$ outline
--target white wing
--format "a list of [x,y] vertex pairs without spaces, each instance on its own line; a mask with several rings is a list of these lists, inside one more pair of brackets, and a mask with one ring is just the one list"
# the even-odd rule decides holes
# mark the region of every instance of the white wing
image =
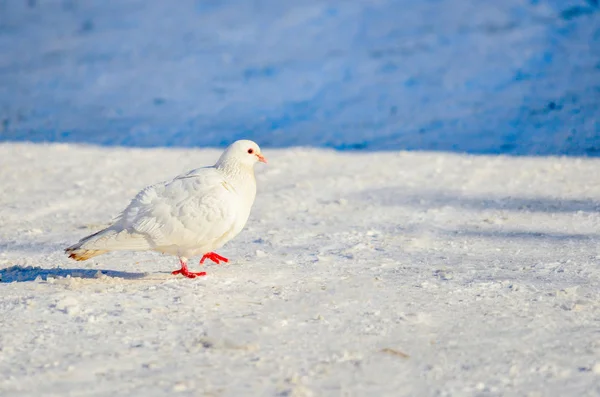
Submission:
[[151,186],[141,191],[123,212],[117,224],[132,234],[141,234],[156,247],[171,246],[190,247],[202,247],[220,239],[233,228],[237,214],[237,195],[230,185],[226,182],[219,171],[210,167],[195,170],[179,177],[170,182]]

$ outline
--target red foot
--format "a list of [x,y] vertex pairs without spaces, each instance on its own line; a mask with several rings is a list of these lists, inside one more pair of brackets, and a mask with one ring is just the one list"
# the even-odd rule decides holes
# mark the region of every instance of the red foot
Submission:
[[213,252],[209,252],[202,257],[199,263],[203,264],[206,259],[210,259],[211,260],[217,264],[220,264],[220,261],[227,263],[229,261],[228,259]]
[[180,261],[181,267],[181,269],[173,271],[171,274],[175,275],[180,274],[188,278],[195,278],[200,276],[204,276],[208,273],[204,272],[190,272],[187,267],[187,263],[182,261]]

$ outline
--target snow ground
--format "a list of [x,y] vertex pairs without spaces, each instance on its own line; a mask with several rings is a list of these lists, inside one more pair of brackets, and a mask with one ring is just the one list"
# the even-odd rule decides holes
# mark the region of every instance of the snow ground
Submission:
[[597,0],[250,0],[85,0],[0,0],[0,141],[72,142],[127,146],[224,146],[241,137],[254,139],[266,147],[312,146],[362,150],[397,149],[526,155],[600,155],[600,14]]
[[207,265],[208,277],[192,280],[171,276],[177,260],[152,253],[118,253],[81,263],[68,260],[61,249],[110,220],[141,187],[217,159],[217,149],[137,149],[3,143],[0,147],[0,304],[0,396],[14,396],[216,395],[479,396],[597,396],[600,392],[600,277],[599,260],[600,188],[596,180],[600,159],[484,156],[421,152],[342,153],[318,149],[276,149],[265,151],[271,163],[257,168],[259,187],[256,204],[246,230],[219,252],[233,260],[229,265]]
[[[0,215],[0,396],[222,395],[477,396],[595,396],[600,394],[599,186],[596,179],[600,159],[552,157],[547,155],[598,156],[600,152],[600,14],[597,0],[253,0],[176,0],[0,0]],[[268,148],[269,166],[258,166],[259,194],[248,228],[220,252],[233,260],[225,266],[207,265],[208,277],[193,281],[170,275],[176,259],[151,253],[118,253],[81,263],[67,260],[62,248],[109,222],[141,187],[215,161],[219,147],[243,136]],[[450,151],[524,156],[469,156]],[[314,147],[358,151],[340,153]],[[70,143],[42,145],[22,141]]]

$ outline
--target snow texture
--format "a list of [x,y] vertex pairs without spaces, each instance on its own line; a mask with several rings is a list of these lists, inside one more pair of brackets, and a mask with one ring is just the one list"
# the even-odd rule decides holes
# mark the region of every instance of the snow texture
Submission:
[[597,156],[600,152],[600,22],[597,0],[366,0],[356,1],[334,0],[200,0],[155,1],[149,0],[0,0],[0,141],[72,142],[133,146],[224,146],[239,138],[253,139],[265,147],[311,146],[371,150],[405,149],[504,154]]
[[82,264],[68,260],[61,249],[107,224],[140,188],[198,166],[215,162],[220,149],[142,149],[6,143],[0,146],[0,297],[0,396],[29,396],[200,395],[387,396],[597,396],[600,392],[600,272],[599,263],[600,187],[594,178],[600,165],[599,159],[487,156],[418,152],[344,153],[319,149],[273,149],[264,152],[271,163],[257,169],[258,195],[247,229],[219,252],[233,260],[228,265],[204,265],[208,277],[191,280],[167,273],[178,267],[176,258],[152,253],[112,253]]

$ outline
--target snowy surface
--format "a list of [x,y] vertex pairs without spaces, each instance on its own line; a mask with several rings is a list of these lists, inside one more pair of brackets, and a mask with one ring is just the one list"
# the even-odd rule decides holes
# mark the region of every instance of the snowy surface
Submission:
[[[296,396],[600,396],[600,186],[597,182],[600,150],[600,18],[598,0],[201,0],[0,0],[0,392],[0,396],[113,396],[117,395]],[[258,167],[259,194],[248,225],[241,235],[218,252],[232,259],[230,265],[205,265],[208,277],[192,280],[171,276],[177,259],[152,253],[114,253],[81,263],[68,260],[62,249],[108,223],[142,187],[215,161],[223,146],[238,138],[255,139],[265,150],[270,165]]]
[[167,273],[177,267],[176,258],[150,253],[116,253],[81,263],[68,260],[61,249],[111,220],[140,188],[197,166],[212,163],[220,152],[216,150],[97,148],[73,145],[4,144],[0,148],[0,337],[0,396],[20,396],[211,395],[234,396],[247,395],[448,396],[452,395],[595,396],[600,394],[600,270],[599,265],[600,185],[596,182],[600,159],[482,156],[421,152],[345,153],[316,149],[275,149],[264,151],[271,163],[256,170],[260,189],[247,229],[219,252],[233,260],[229,265],[205,265],[208,277],[190,280]]
[[0,141],[73,142],[133,146],[223,146],[239,138],[254,139],[266,147],[312,146],[364,150],[396,149],[543,155],[556,154],[597,156],[600,152],[600,17],[597,0],[253,0],[172,0],[0,0]]

